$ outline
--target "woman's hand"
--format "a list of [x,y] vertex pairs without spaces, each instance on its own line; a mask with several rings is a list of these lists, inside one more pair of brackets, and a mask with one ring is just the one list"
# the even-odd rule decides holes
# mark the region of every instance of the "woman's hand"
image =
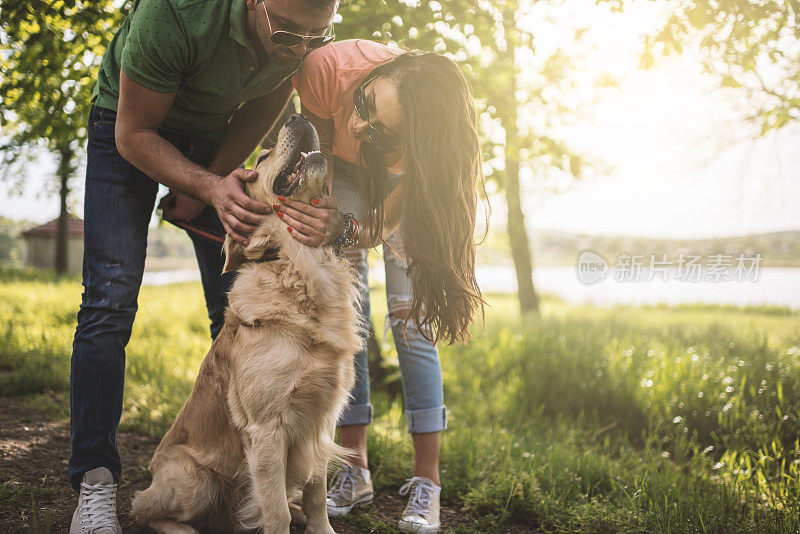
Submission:
[[344,228],[344,223],[338,215],[338,202],[335,197],[328,196],[318,199],[312,199],[312,204],[307,204],[282,197],[278,197],[282,204],[273,204],[273,208],[281,219],[288,225],[288,230],[296,240],[308,246],[317,247],[332,242],[340,235]]

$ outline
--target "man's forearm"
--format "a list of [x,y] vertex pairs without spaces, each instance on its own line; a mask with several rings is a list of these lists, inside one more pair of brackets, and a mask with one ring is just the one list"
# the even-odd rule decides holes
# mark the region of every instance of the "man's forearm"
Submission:
[[174,190],[188,195],[213,206],[228,236],[240,243],[247,244],[247,235],[253,232],[271,211],[271,207],[248,197],[244,190],[244,182],[254,179],[258,173],[238,169],[223,176],[214,173],[188,160],[171,144],[156,132],[173,105],[176,93],[160,93],[149,89],[130,79],[123,70],[120,74],[120,90],[115,131],[116,145],[120,155],[150,177]]
[[266,97],[247,103],[238,110],[227,129],[214,158],[208,170],[188,160],[170,143],[160,136],[155,130],[143,129],[126,132],[118,132],[117,142],[118,150],[123,157],[150,177],[170,188],[189,195],[210,204],[210,191],[215,181],[229,174],[243,163],[258,144],[284,108],[289,95],[274,98],[272,94]]
[[161,183],[170,188],[186,194],[210,204],[212,203],[211,191],[221,177],[190,161],[182,155],[180,151],[162,137],[155,130],[141,129],[125,133],[123,136],[117,136],[117,148],[121,155],[128,161],[157,182]]
[[270,94],[247,103],[237,110],[224,135],[214,159],[210,165],[209,170],[220,175],[227,175],[242,164],[259,144],[276,121],[285,107],[292,92],[291,83],[287,80],[284,84]]

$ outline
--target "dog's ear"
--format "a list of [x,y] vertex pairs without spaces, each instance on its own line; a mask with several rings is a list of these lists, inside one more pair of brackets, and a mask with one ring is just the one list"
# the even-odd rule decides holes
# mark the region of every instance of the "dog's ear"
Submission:
[[225,257],[225,261],[222,272],[224,274],[237,268],[246,261],[246,259],[243,246],[226,235],[223,246],[223,250]]
[[273,238],[272,232],[269,224],[265,223],[256,229],[249,238],[249,244],[245,247],[226,236],[224,241],[223,248],[226,258],[222,273],[224,274],[237,268],[247,261],[252,260],[258,260],[262,258],[270,246],[276,244]]
[[262,258],[269,247],[275,244],[272,232],[272,228],[268,221],[260,225],[250,236],[248,246],[244,248],[244,256],[249,260],[257,260]]

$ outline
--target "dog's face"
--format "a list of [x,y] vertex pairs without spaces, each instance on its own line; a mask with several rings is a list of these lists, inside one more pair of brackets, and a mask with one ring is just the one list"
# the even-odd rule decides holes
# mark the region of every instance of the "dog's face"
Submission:
[[272,204],[276,202],[277,196],[281,196],[302,202],[309,203],[312,198],[318,198],[329,194],[326,182],[327,164],[325,157],[321,154],[319,141],[315,128],[306,118],[294,113],[280,130],[276,146],[270,149],[266,149],[258,155],[254,168],[259,174],[257,179],[247,184],[247,194],[262,203]]
[[[314,126],[302,115],[293,114],[281,128],[275,148],[263,150],[258,156],[254,168],[258,175],[256,179],[245,184],[246,192],[251,198],[269,205],[275,204],[280,196],[309,204],[312,198],[319,198],[329,194],[326,181],[327,173],[327,161],[320,151],[319,140]],[[226,258],[223,273],[233,270],[248,260],[256,260],[262,257],[267,249],[279,245],[274,234],[276,221],[270,216],[250,237],[250,243],[246,248],[227,237],[223,247]]]

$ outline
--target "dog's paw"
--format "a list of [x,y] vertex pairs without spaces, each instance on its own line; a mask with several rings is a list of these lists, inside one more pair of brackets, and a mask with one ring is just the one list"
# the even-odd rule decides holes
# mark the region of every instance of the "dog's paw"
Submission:
[[302,509],[302,507],[300,503],[290,500],[288,504],[291,517],[292,523],[301,525],[305,525],[307,522],[306,516]]

